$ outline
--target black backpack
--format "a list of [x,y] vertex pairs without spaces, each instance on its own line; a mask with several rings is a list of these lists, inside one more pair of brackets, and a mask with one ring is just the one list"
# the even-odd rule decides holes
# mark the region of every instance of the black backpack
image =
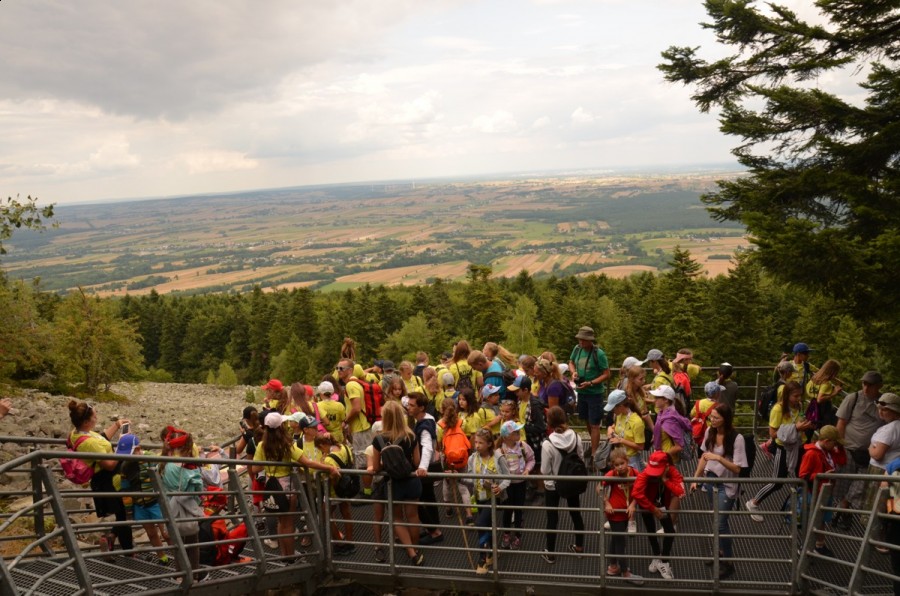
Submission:
[[[587,477],[587,468],[584,461],[578,454],[577,445],[573,447],[570,451],[565,452],[554,445],[552,446],[561,454],[562,458],[558,472],[559,476],[583,476]],[[557,494],[562,497],[575,497],[584,493],[587,490],[588,480],[556,480],[555,483]]]
[[336,453],[330,453],[326,456],[339,465],[342,473],[338,481],[334,485],[335,495],[340,498],[347,499],[355,498],[360,490],[360,476],[356,475],[344,474],[345,470],[352,469],[352,463],[348,447],[344,444],[343,449],[343,453],[347,458],[347,462],[343,461]]
[[757,415],[761,422],[768,423],[769,416],[772,408],[778,400],[778,388],[784,384],[783,380],[779,379],[774,385],[767,386],[762,389],[757,401]]
[[384,471],[391,479],[398,480],[404,480],[409,479],[413,471],[413,467],[405,452],[401,446],[383,439],[384,446],[380,454],[382,467]]
[[467,372],[464,372],[461,364],[458,361],[455,365],[458,373],[458,379],[455,388],[458,392],[467,389],[471,390],[473,394],[477,394],[476,389],[473,385],[471,375],[473,369],[467,366],[466,368]]
[[739,477],[743,478],[747,478],[751,477],[752,472],[756,457],[757,448],[756,439],[753,434],[743,434],[745,445],[745,452],[748,465],[746,467],[742,467],[739,473]]

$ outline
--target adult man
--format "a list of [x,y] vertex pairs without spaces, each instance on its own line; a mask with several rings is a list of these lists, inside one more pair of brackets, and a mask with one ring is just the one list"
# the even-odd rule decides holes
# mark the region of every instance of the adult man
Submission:
[[418,509],[420,519],[427,534],[420,537],[419,543],[426,545],[443,541],[442,531],[436,526],[440,525],[439,511],[436,502],[435,480],[427,478],[429,471],[442,472],[437,447],[437,430],[435,418],[426,412],[428,401],[425,395],[419,392],[414,392],[402,400],[410,417],[415,421],[414,431],[420,450],[420,462],[415,474],[422,480],[422,492]]
[[586,326],[580,328],[575,337],[578,341],[569,358],[569,370],[573,372],[573,379],[578,390],[578,416],[588,424],[591,440],[591,452],[589,461],[593,463],[593,455],[599,443],[600,437],[600,428],[604,415],[604,399],[606,392],[605,382],[610,378],[610,372],[607,357],[604,351],[595,345],[596,338],[592,328]]
[[346,396],[347,414],[346,418],[351,439],[356,468],[366,469],[366,459],[365,450],[372,442],[374,434],[366,415],[364,390],[362,386],[353,376],[354,362],[349,359],[341,359],[336,368],[340,382],[345,386]]
[[[868,371],[861,377],[862,389],[845,397],[837,411],[837,430],[844,443],[848,455],[846,465],[839,471],[849,474],[865,473],[868,467],[870,458],[868,450],[873,433],[886,423],[878,414],[876,403],[881,395],[881,390],[883,383],[882,375],[877,371]],[[835,483],[833,498],[840,501],[840,507],[846,509],[853,499],[860,505],[859,499],[863,494],[862,481],[840,480]],[[852,521],[849,515],[835,514],[833,524],[842,529],[849,529]]]
[[477,371],[481,373],[485,385],[489,384],[499,387],[499,399],[502,400],[506,398],[506,385],[503,381],[503,368],[498,359],[489,361],[484,353],[474,349],[469,355],[467,359],[467,364]]

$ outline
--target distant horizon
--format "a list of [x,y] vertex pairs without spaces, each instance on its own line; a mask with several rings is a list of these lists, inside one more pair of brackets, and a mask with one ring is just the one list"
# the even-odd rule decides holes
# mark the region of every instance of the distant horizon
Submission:
[[586,176],[600,177],[632,174],[651,175],[665,175],[699,173],[724,173],[739,172],[745,170],[738,162],[720,162],[679,165],[624,166],[616,167],[589,167],[565,169],[530,170],[499,172],[480,174],[431,176],[420,178],[391,178],[338,182],[314,183],[240,189],[214,190],[192,193],[180,193],[167,195],[119,197],[75,200],[63,203],[54,203],[57,209],[78,206],[161,200],[171,200],[210,197],[218,197],[239,195],[256,192],[268,192],[282,190],[400,184],[432,184],[438,182],[469,182],[475,180],[512,180],[516,178],[561,177]]

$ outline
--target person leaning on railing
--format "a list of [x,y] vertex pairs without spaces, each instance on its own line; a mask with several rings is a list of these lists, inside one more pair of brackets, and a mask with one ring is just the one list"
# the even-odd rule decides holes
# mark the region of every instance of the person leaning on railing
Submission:
[[[84,435],[88,437],[77,446],[77,451],[83,453],[113,454],[113,448],[110,442],[128,421],[123,419],[112,422],[102,433],[94,430],[98,422],[98,414],[96,409],[85,402],[70,400],[68,404],[70,419],[74,427],[69,438],[72,445],[76,445],[79,438]],[[94,472],[90,482],[91,491],[101,493],[114,493],[118,490],[114,484],[114,478],[119,462],[113,459],[108,460],[98,459],[93,462]],[[94,506],[98,517],[114,515],[117,522],[127,521],[126,509],[122,498],[117,496],[94,496]],[[117,538],[123,550],[130,550],[134,547],[132,529],[129,525],[117,525],[108,533],[104,533],[100,539],[100,550],[112,550]]]

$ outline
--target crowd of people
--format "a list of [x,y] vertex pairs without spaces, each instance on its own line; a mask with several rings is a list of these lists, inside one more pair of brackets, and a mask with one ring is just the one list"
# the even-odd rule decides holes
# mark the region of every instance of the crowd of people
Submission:
[[[391,531],[413,566],[423,565],[425,557],[419,546],[442,542],[441,513],[471,527],[476,537],[476,574],[486,574],[494,564],[492,538],[496,523],[501,551],[523,549],[524,504],[542,500],[547,514],[542,560],[552,566],[560,549],[578,555],[585,550],[581,497],[588,482],[533,480],[530,475],[565,476],[595,473],[605,476],[595,487],[601,496],[610,539],[606,573],[637,584],[643,581],[628,565],[626,536],[642,524],[654,556],[647,569],[665,579],[675,578],[672,562],[680,501],[696,490],[707,493],[719,532],[719,578],[731,577],[737,569],[729,514],[744,504],[754,522],[764,522],[760,506],[784,485],[769,481],[743,502],[740,483],[727,481],[750,472],[757,450],[773,460],[774,478],[802,477],[811,487],[820,474],[831,472],[890,474],[900,463],[900,396],[880,392],[884,381],[876,370],[863,375],[860,389],[841,397],[847,384],[839,379],[840,364],[830,359],[818,369],[809,362],[810,348],[801,342],[776,367],[775,402],[767,413],[769,439],[761,444],[735,429],[738,387],[732,365],[723,362],[699,396],[691,389],[701,370],[689,349],[679,350],[670,361],[659,349],[650,349],[644,359],[626,357],[614,380],[607,356],[590,327],[580,328],[570,354],[517,355],[490,341],[477,351],[461,340],[432,365],[429,354],[418,352],[414,362],[377,359],[366,369],[356,360],[354,341],[346,339],[335,367],[314,385],[269,380],[261,409],[250,405],[242,412],[236,453],[255,462],[288,462],[329,474],[343,524],[332,524],[334,555],[354,553],[352,508],[343,498],[356,497],[353,505],[371,503],[376,523],[385,520],[385,502],[393,503]],[[300,519],[290,467],[250,463],[254,504],[260,511],[275,512],[266,533],[284,558],[295,557],[294,530]],[[69,406],[74,429],[69,439],[81,451],[111,453],[116,436],[128,422],[120,420],[98,433],[96,409],[75,400]],[[842,481],[833,485],[834,504],[861,509],[872,506],[878,483]],[[167,490],[202,490],[211,483],[190,465],[160,465]],[[119,461],[98,459],[94,464],[91,488],[104,494],[118,490]],[[163,432],[164,455],[199,456],[188,432],[170,428]],[[163,543],[158,511],[135,502],[134,520],[143,524],[155,547]],[[128,519],[122,498],[95,498],[97,513]],[[557,530],[561,508],[567,512],[576,531],[573,543],[559,547]],[[131,527],[123,524],[104,537],[108,549],[116,539],[125,550],[132,547]],[[374,526],[376,561],[387,561],[382,524]],[[574,416],[586,425],[589,441],[583,441],[569,425]],[[471,477],[436,482],[430,473],[465,473]],[[849,514],[825,521],[844,530],[853,522]],[[366,470],[359,480],[341,477],[347,467]],[[832,555],[823,538],[813,548],[821,555]],[[700,480],[686,487],[680,468]],[[898,530],[888,523],[883,538],[892,540]],[[492,502],[506,506],[494,520]],[[117,445],[137,445],[124,434]],[[703,478],[725,479],[713,486]]]

